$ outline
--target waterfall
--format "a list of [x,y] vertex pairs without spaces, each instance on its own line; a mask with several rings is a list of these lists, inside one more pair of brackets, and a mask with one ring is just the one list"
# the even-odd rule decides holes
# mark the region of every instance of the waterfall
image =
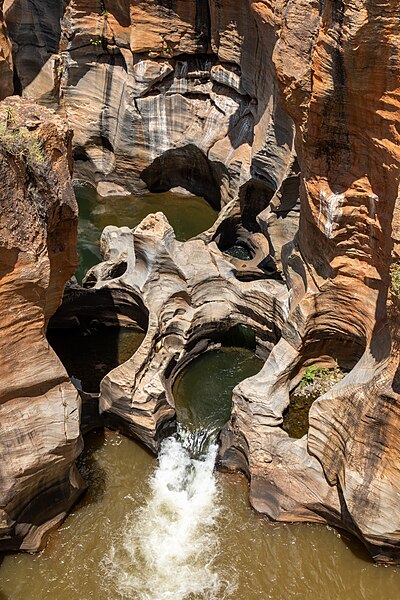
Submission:
[[217,570],[215,563],[219,550],[217,519],[220,509],[219,494],[214,473],[214,469],[217,447],[204,432],[189,432],[181,429],[176,436],[170,437],[163,442],[158,460],[158,466],[150,480],[150,494],[146,503],[128,516],[125,526],[118,541],[113,543],[103,565],[106,571],[108,585],[117,590],[121,597],[138,600],[183,600],[187,598],[203,598],[219,600],[231,596],[233,583],[228,584]]
[[166,96],[161,93],[153,97],[145,98],[148,112],[146,116],[148,124],[148,145],[153,159],[160,155],[170,147],[170,143],[167,118],[167,112],[168,112]]

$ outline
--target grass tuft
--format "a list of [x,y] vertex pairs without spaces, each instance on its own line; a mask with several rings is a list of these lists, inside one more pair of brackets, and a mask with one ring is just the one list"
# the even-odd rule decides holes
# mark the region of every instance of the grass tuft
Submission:
[[24,160],[29,168],[33,170],[39,165],[43,163],[45,159],[41,142],[36,132],[29,131],[26,127],[22,126],[18,127],[15,126],[15,116],[13,107],[7,107],[6,112],[5,119],[0,121],[0,150],[3,152]]

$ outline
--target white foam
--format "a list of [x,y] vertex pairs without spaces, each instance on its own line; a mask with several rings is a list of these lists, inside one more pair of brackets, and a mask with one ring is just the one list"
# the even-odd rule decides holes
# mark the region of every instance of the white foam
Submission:
[[131,598],[137,600],[181,600],[200,597],[211,600],[224,598],[230,592],[214,564],[219,552],[217,521],[219,511],[219,495],[213,472],[217,448],[213,443],[201,459],[191,458],[186,445],[174,437],[164,440],[159,457],[159,464],[150,481],[150,496],[146,504],[129,515],[120,539],[113,544],[104,562],[107,574],[107,580],[123,598]]

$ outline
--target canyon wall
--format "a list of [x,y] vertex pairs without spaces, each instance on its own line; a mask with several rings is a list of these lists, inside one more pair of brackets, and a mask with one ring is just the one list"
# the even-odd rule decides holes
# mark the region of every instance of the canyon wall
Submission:
[[[388,292],[391,271],[399,258],[399,99],[400,63],[398,37],[400,10],[397,0],[273,0],[233,2],[120,0],[112,3],[83,0],[50,3],[44,0],[5,0],[6,19],[14,47],[15,82],[23,96],[57,108],[74,130],[75,176],[96,186],[99,194],[165,190],[179,186],[206,197],[212,204],[225,206],[214,229],[197,241],[177,246],[165,222],[148,222],[134,234],[128,231],[106,232],[103,241],[106,262],[90,272],[86,282],[96,289],[132,289],[151,312],[147,342],[135,357],[105,377],[100,406],[130,432],[156,450],[160,431],[174,416],[171,388],[178,366],[212,345],[201,342],[229,318],[218,302],[227,305],[238,323],[243,312],[262,340],[275,344],[261,372],[235,388],[232,418],[221,437],[220,467],[244,470],[250,479],[250,498],[254,507],[275,520],[329,522],[353,532],[361,538],[378,561],[399,561],[400,504],[397,298]],[[311,406],[309,434],[297,441],[281,428],[284,412],[290,405],[290,394],[309,364],[331,364],[335,361],[349,374]],[[261,236],[257,249],[275,260],[286,282],[270,281],[260,259],[252,272],[222,255],[218,242],[226,228],[235,218],[249,235]],[[184,277],[194,251],[193,243],[215,277],[200,283],[191,273]],[[152,306],[160,278],[165,282],[165,308]],[[216,314],[202,308],[208,285],[215,302]],[[250,318],[248,304],[253,294],[261,304]],[[148,380],[161,365],[161,376],[153,388]],[[189,327],[198,317],[206,328]],[[122,262],[128,271],[115,277]],[[183,316],[187,330],[175,318]]]
[[0,548],[7,550],[23,549],[30,551],[36,550],[42,545],[45,534],[60,523],[83,489],[83,484],[74,462],[82,447],[80,432],[80,405],[77,393],[60,361],[46,341],[45,332],[49,319],[60,304],[65,284],[76,268],[77,207],[70,180],[72,133],[59,118],[45,109],[14,97],[0,103],[0,295],[2,308],[0,358],[0,445],[2,459],[0,469]]
[[[274,45],[273,26],[262,23],[245,2],[239,8],[226,1],[218,3],[172,1],[154,3],[142,1],[110,3],[93,0],[73,0],[67,4],[60,29],[59,25],[64,3],[28,2],[6,0],[7,21],[15,46],[15,67],[22,94],[41,103],[58,105],[74,130],[75,177],[95,184],[100,194],[167,190],[179,186],[206,197],[216,207],[238,196],[239,189],[247,183],[246,194],[263,209],[293,169],[293,124],[277,102],[278,92],[271,59]],[[273,213],[284,217],[296,203],[296,195],[281,211],[279,203]],[[270,28],[266,35],[262,35],[261,27]],[[54,36],[60,34],[57,51]]]
[[[399,445],[396,432],[400,428],[399,413],[397,310],[392,310],[390,323],[386,311],[391,262],[396,258],[398,223],[400,148],[399,142],[400,56],[397,39],[400,16],[398,2],[376,3],[361,1],[312,3],[299,1],[286,3],[273,58],[285,105],[296,125],[296,147],[302,175],[300,228],[293,244],[285,247],[284,265],[291,296],[290,314],[282,330],[282,336],[259,375],[240,384],[235,392],[233,417],[226,433],[225,461],[228,467],[235,447],[237,452],[236,463],[241,464],[243,452],[248,460],[252,505],[276,520],[329,521],[358,534],[378,561],[399,561],[398,512],[400,497]],[[331,357],[351,372],[337,385],[312,405],[308,438],[293,440],[279,427],[289,403],[289,394],[306,365]]]

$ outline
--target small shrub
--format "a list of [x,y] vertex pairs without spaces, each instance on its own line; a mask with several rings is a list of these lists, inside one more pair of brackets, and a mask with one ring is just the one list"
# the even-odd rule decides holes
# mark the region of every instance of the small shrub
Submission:
[[7,106],[6,109],[6,125],[9,126],[14,124],[16,120],[15,117],[15,110],[13,107],[9,106]]
[[307,367],[305,372],[303,375],[301,383],[305,385],[309,385],[309,384],[313,383],[317,375],[317,374],[322,370],[314,365],[310,365],[312,366]]
[[44,155],[42,149],[42,145],[36,133],[30,131],[25,127],[14,128],[10,127],[10,114],[12,114],[13,122],[15,121],[13,114],[7,109],[13,110],[12,107],[7,107],[6,117],[6,121],[0,121],[0,149],[4,152],[11,155],[25,160],[28,167],[33,169],[44,162]]
[[311,385],[314,386],[321,387],[321,389],[327,389],[342,379],[344,375],[343,371],[340,368],[336,362],[335,367],[328,367],[324,368],[313,365],[307,367],[297,388],[299,390]]

